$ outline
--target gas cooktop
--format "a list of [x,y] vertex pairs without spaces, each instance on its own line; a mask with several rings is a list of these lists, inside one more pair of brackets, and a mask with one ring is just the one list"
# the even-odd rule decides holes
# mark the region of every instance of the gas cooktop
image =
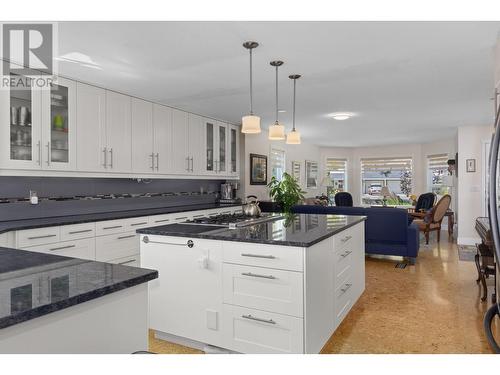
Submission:
[[183,222],[183,224],[200,225],[210,226],[225,227],[232,229],[239,227],[251,225],[273,220],[276,220],[282,217],[281,215],[272,213],[263,213],[257,217],[252,217],[245,215],[242,213],[238,213],[236,214],[222,214],[211,216],[201,217],[190,220]]

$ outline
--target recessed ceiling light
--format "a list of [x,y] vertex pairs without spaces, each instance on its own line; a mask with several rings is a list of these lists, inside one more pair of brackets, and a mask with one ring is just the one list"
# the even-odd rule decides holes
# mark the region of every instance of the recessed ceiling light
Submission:
[[343,121],[341,120],[346,120],[354,116],[355,116],[355,114],[350,112],[336,112],[328,115],[328,117],[330,117],[336,120]]

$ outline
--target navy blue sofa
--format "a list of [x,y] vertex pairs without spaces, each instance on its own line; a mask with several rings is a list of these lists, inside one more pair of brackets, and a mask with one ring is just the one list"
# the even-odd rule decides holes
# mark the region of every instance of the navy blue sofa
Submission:
[[381,207],[363,208],[365,207],[343,207],[311,205],[297,205],[292,208],[293,213],[315,214],[363,215],[367,217],[365,224],[365,249],[366,253],[372,254],[402,256],[409,259],[410,264],[414,264],[419,250],[419,229],[417,225],[411,223],[408,219],[408,214],[406,210],[397,208]]

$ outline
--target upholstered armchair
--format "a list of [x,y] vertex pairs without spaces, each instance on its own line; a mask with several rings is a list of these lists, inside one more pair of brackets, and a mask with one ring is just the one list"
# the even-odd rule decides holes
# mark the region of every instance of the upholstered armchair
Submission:
[[336,193],[334,198],[335,202],[335,205],[339,207],[352,207],[353,205],[353,199],[351,194],[347,192],[339,192],[337,193]]
[[436,199],[436,195],[431,192],[425,193],[419,196],[415,207],[409,208],[408,211],[409,215],[415,218],[423,218],[427,212],[429,210],[433,207]]
[[444,217],[450,205],[451,201],[451,195],[444,195],[430,211],[421,219],[414,220],[413,223],[417,224],[420,231],[424,232],[426,240],[426,244],[430,243],[429,242],[429,235],[431,231],[437,231],[437,239],[440,243],[440,238],[441,224]]

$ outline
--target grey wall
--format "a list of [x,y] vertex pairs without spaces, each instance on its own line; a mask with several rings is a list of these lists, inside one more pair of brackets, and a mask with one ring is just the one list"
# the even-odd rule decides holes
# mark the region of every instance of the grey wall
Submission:
[[205,192],[218,192],[220,189],[220,185],[225,180],[198,180],[176,179],[154,179],[148,184],[131,179],[121,178],[76,178],[54,177],[16,177],[0,176],[0,198],[25,198],[29,196],[29,191],[33,190],[37,191],[39,197],[62,197],[79,195],[90,196],[101,194],[118,194],[129,193],[133,194],[148,193],[185,192],[200,192],[200,188]]

